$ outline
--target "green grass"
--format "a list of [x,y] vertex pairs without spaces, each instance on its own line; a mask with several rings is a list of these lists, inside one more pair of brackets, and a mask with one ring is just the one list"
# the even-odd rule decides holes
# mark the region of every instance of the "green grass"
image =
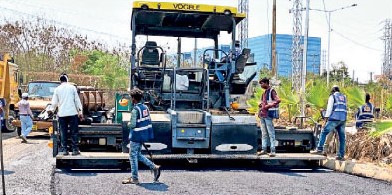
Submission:
[[375,130],[370,132],[370,135],[376,137],[378,137],[385,134],[389,132],[392,132],[392,121],[385,121],[381,122],[375,122],[373,126]]

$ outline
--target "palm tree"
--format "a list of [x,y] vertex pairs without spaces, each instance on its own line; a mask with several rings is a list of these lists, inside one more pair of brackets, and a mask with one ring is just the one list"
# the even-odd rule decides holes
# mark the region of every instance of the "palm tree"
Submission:
[[313,112],[311,113],[310,114],[313,119],[317,121],[321,118],[320,112],[317,112],[321,109],[326,109],[329,96],[330,92],[329,91],[329,87],[325,84],[324,79],[320,78],[313,80],[311,80],[307,82],[306,89],[307,92],[306,97],[306,102],[307,100],[309,106],[312,108]]

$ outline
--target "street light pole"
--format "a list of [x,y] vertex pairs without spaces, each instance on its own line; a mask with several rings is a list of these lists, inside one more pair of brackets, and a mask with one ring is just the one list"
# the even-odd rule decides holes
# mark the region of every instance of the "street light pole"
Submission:
[[327,65],[327,86],[329,86],[330,69],[330,52],[331,54],[330,49],[330,41],[331,25],[331,12],[328,12],[328,50]]
[[331,13],[336,11],[345,9],[357,6],[357,4],[353,4],[348,6],[347,6],[336,9],[331,10],[327,10],[313,9],[309,8],[309,10],[311,10],[323,12],[328,13],[328,20],[327,18],[328,26],[328,49],[327,66],[327,86],[329,86],[330,68],[330,34],[332,30],[331,27]]

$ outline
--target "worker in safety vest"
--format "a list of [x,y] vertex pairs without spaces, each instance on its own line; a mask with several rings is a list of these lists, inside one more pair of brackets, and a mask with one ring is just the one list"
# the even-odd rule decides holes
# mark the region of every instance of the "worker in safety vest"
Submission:
[[268,78],[262,78],[259,82],[260,86],[265,90],[261,98],[261,102],[259,105],[259,111],[258,116],[260,119],[260,124],[262,135],[261,140],[262,138],[262,150],[256,153],[258,156],[262,155],[267,154],[267,143],[269,140],[270,146],[270,151],[269,157],[275,157],[276,153],[275,142],[276,142],[274,125],[272,120],[279,118],[279,104],[281,101],[277,93],[274,89],[270,87],[269,80]]
[[144,92],[139,89],[133,89],[130,93],[132,99],[133,105],[133,109],[131,114],[130,129],[129,139],[130,143],[130,149],[129,156],[131,168],[131,177],[127,178],[121,182],[124,184],[139,184],[138,175],[138,161],[140,161],[147,166],[153,171],[154,175],[154,182],[157,182],[160,176],[160,165],[157,165],[143,155],[141,153],[141,149],[144,142],[150,141],[154,137],[153,132],[150,114],[148,107],[141,102]]
[[374,106],[371,102],[370,104],[370,94],[366,93],[365,98],[365,104],[358,108],[358,110],[355,116],[356,120],[356,128],[362,128],[364,124],[364,123],[373,122],[374,116]]
[[335,85],[332,89],[332,93],[329,98],[326,112],[325,117],[327,121],[321,133],[319,141],[317,147],[314,151],[311,151],[312,154],[321,154],[325,155],[324,148],[324,144],[326,140],[327,135],[334,129],[336,129],[338,134],[339,140],[339,148],[338,153],[335,160],[343,160],[345,152],[345,130],[347,114],[347,101],[346,96],[341,93],[339,87]]

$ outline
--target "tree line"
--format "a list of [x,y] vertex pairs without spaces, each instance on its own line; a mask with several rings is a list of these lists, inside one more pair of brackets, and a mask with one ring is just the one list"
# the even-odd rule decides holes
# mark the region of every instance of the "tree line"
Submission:
[[[10,20],[6,19],[0,20],[0,51],[7,52],[14,58],[14,62],[19,65],[19,69],[25,85],[29,80],[50,80],[57,79],[58,75],[63,72],[75,75],[73,82],[82,85],[93,85],[96,87],[107,89],[126,89],[129,84],[128,74],[129,62],[129,53],[125,45],[118,45],[110,47],[97,41],[91,41],[85,36],[64,28],[51,24],[45,20],[40,18],[30,20]],[[79,82],[88,82],[86,83],[77,83]]]

